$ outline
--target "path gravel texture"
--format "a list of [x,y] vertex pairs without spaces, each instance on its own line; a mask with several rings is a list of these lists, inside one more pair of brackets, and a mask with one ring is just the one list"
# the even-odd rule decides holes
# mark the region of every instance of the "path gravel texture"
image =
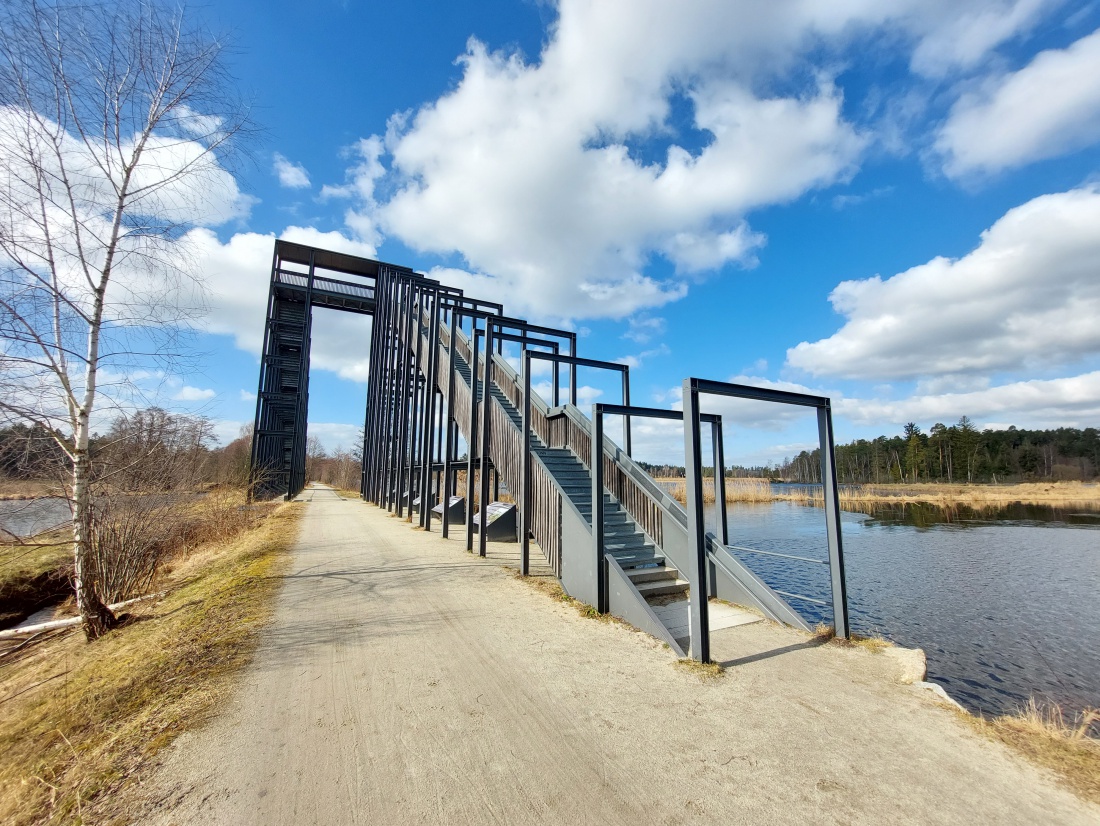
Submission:
[[788,629],[761,622],[715,633],[712,650],[728,667],[724,676],[709,683],[681,669],[660,642],[622,625],[593,621],[516,578],[500,562],[515,558],[515,546],[491,546],[488,561],[466,553],[463,541],[417,531],[372,505],[313,488],[276,616],[234,697],[212,723],[177,740],[142,786],[137,824],[685,824],[689,823],[846,824],[1100,824],[1100,808],[1083,802],[1013,753],[977,735],[922,688],[899,684],[897,666],[888,656],[818,643]]

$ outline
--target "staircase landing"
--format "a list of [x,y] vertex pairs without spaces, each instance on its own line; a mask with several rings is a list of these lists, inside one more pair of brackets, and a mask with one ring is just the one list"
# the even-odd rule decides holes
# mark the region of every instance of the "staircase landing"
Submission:
[[[653,611],[681,646],[686,648],[689,642],[689,602],[685,599],[653,607]],[[762,622],[762,617],[750,611],[722,602],[711,600],[709,604],[709,627],[712,632],[728,628]]]

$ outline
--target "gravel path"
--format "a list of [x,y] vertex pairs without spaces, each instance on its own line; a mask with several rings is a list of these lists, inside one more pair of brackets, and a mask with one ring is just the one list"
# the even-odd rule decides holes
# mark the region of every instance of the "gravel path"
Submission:
[[238,691],[221,714],[203,729],[180,737],[142,787],[144,808],[134,822],[158,824],[407,824],[893,823],[1099,823],[1100,808],[1082,802],[1018,757],[976,735],[921,689],[897,683],[897,665],[881,654],[816,644],[797,632],[762,623],[719,631],[712,642],[716,657],[730,664],[725,676],[708,683],[678,668],[659,642],[623,626],[583,618],[573,609],[516,580],[500,563],[516,547],[491,545],[489,561],[466,554],[463,542],[417,531],[373,506],[314,488],[274,621]]

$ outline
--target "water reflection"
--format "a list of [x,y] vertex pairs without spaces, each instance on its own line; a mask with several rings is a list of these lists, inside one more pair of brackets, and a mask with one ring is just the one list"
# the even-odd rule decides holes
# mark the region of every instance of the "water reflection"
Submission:
[[25,500],[0,500],[0,536],[7,534],[22,538],[28,537],[65,523],[71,518],[68,501],[57,496]]
[[1066,508],[1018,503],[989,508],[975,508],[964,505],[944,507],[927,503],[904,503],[876,506],[869,515],[876,524],[905,525],[922,529],[945,525],[957,525],[961,527],[971,527],[979,525],[1013,523],[1039,527],[1044,526],[1060,527],[1068,525],[1100,528],[1100,512],[1086,512],[1079,505]]

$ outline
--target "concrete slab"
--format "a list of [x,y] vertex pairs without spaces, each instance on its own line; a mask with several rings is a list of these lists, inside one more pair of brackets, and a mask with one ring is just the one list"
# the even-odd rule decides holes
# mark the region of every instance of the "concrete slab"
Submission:
[[[725,603],[712,600],[709,603],[709,613],[710,627],[713,632],[763,621],[760,616],[742,608]],[[669,629],[678,642],[687,638],[689,634],[689,601],[682,600],[653,608],[654,612]]]

